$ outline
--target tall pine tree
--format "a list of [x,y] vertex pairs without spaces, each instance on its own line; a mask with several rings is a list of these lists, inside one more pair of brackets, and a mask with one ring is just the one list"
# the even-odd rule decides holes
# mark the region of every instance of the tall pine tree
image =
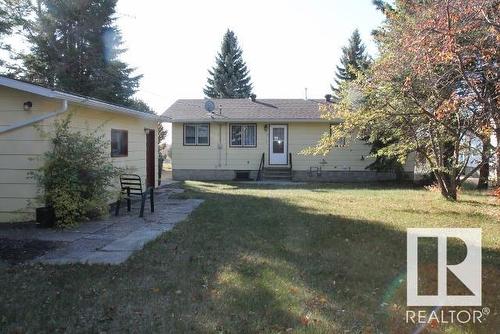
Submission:
[[30,5],[26,0],[0,0],[0,51],[2,51],[0,61],[0,70],[2,74],[7,74],[9,66],[8,62],[12,57],[12,52],[10,44],[6,41],[4,37],[11,34],[17,33],[16,29],[22,26],[25,21],[24,17],[27,12]]
[[[9,33],[10,33],[12,26],[12,22],[8,14],[7,7],[6,9],[6,4],[2,2],[0,2],[0,50],[7,50],[9,49],[9,45],[4,42],[3,36]],[[0,66],[3,66],[5,61],[2,59],[0,59]]]
[[338,100],[340,89],[342,82],[356,80],[356,72],[366,70],[370,63],[369,57],[366,53],[365,47],[360,37],[358,29],[355,29],[348,42],[348,45],[342,48],[342,55],[340,59],[340,66],[336,66],[337,69],[336,74],[335,85],[331,85],[331,88],[334,94],[334,100]]
[[204,90],[205,95],[212,98],[248,98],[252,93],[253,88],[251,83],[248,69],[242,57],[242,51],[239,46],[237,38],[234,32],[228,29],[224,36],[221,49],[216,58],[216,65],[209,71],[209,76],[207,80],[207,84]]
[[34,18],[29,23],[29,28],[26,37],[31,46],[31,53],[21,56],[23,67],[20,71],[20,76],[25,79],[39,84],[104,100],[108,102],[126,105],[131,104],[131,96],[136,92],[141,76],[133,76],[133,69],[117,58],[124,50],[119,48],[122,42],[119,30],[115,26],[113,17],[117,0],[38,0],[32,9]]

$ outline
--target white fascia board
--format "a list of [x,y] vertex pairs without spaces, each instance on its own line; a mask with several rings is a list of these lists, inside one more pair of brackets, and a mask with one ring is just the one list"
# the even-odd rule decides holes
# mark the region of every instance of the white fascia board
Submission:
[[162,122],[167,121],[162,117],[155,114],[151,114],[111,104],[85,97],[79,96],[50,89],[39,86],[21,81],[0,76],[0,85],[22,91],[49,98],[64,100],[74,103],[85,105],[96,109],[119,113],[134,117]]
[[54,91],[43,87],[31,84],[21,81],[0,76],[0,85],[8,87],[14,89],[46,97],[50,98],[54,98]]
[[71,94],[55,91],[55,98],[66,99],[71,102],[87,106],[93,108],[93,109],[104,110],[117,113],[125,114],[129,116],[136,117],[148,120],[161,121],[161,117],[158,115],[139,111],[106,103],[101,101],[95,100],[89,98],[77,96]]

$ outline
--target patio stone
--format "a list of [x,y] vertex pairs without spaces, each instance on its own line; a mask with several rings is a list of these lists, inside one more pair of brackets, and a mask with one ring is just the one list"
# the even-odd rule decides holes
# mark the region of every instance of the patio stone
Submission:
[[64,256],[62,257],[52,258],[41,261],[38,261],[45,264],[58,265],[65,265],[70,264],[81,263],[82,258],[77,258]]
[[70,228],[69,231],[80,233],[94,233],[107,227],[113,224],[113,222],[111,221],[98,221],[100,222],[95,222],[83,223],[74,228]]
[[126,261],[133,253],[133,251],[97,251],[90,254],[85,258],[81,261],[88,264],[104,264],[117,265],[122,263]]
[[46,241],[59,241],[70,242],[75,241],[82,238],[83,234],[78,232],[66,231],[63,230],[59,231],[36,229],[31,236],[34,240],[35,239]]
[[44,262],[44,260],[51,260],[61,258],[65,258],[82,259],[89,255],[88,253],[98,250],[108,244],[112,240],[95,239],[91,239],[83,238],[76,241],[68,243],[66,247],[59,248],[52,251],[34,260],[34,262]]
[[187,218],[188,214],[189,213],[172,213],[168,212],[164,211],[166,212],[162,212],[161,216],[163,216],[163,217],[155,222],[158,224],[166,224],[170,225],[175,224]]
[[151,213],[146,210],[144,218],[138,218],[138,209],[133,206],[130,214],[124,209],[118,217],[112,216],[99,221],[85,222],[78,226],[64,230],[39,229],[35,227],[4,229],[0,229],[0,238],[15,239],[35,239],[47,241],[59,241],[64,243],[63,247],[51,250],[30,262],[35,263],[40,263],[61,265],[73,263],[106,264],[116,265],[124,262],[136,251],[141,250],[145,244],[157,238],[162,234],[170,230],[178,223],[186,219],[189,214],[203,202],[203,200],[192,199],[182,200],[167,198],[173,194],[182,192],[182,189],[169,188],[165,187],[159,190],[155,198],[155,212]]
[[142,249],[147,242],[157,238],[163,231],[158,230],[154,230],[149,228],[142,228],[131,233],[127,236],[123,238],[116,240],[102,248],[103,251],[131,251],[138,250]]

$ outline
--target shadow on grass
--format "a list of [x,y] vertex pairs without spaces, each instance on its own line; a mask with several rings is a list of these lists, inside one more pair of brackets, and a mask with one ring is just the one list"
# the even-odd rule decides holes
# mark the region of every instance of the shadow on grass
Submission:
[[[19,328],[36,332],[92,331],[119,332],[131,330],[141,332],[256,333],[282,333],[292,328],[294,332],[335,333],[378,333],[406,333],[414,328],[404,325],[401,313],[405,308],[406,234],[389,226],[382,221],[354,219],[340,215],[316,214],[285,199],[267,197],[265,192],[254,195],[231,192],[242,187],[233,184],[214,186],[187,187],[187,193],[181,196],[202,198],[206,200],[186,221],[139,253],[124,265],[116,267],[79,265],[58,267],[46,266],[12,268],[0,274],[0,322],[0,330],[7,332]],[[499,304],[498,271],[500,260],[498,249],[488,249],[483,252],[485,267],[490,274],[484,278],[484,304],[492,307]],[[500,327],[497,319],[493,318],[482,329],[472,328],[471,332],[493,332]],[[460,244],[451,244],[450,258],[458,258],[464,253]],[[430,262],[432,258],[430,250],[425,258]],[[230,192],[221,194],[220,187]],[[252,185],[250,189],[263,189]]]
[[[406,268],[406,234],[390,228],[379,221],[358,220],[335,215],[312,214],[279,199],[241,195],[226,194],[222,196],[197,189],[192,195],[206,197],[207,203],[192,219],[217,226],[224,237],[219,246],[213,245],[210,249],[221,247],[228,250],[233,255],[223,258],[215,272],[223,274],[217,311],[212,320],[221,324],[219,330],[254,332],[274,330],[282,332],[289,328],[313,328],[321,332],[362,332],[370,328],[377,331],[404,332],[414,329],[401,321],[402,317],[401,311],[406,301],[404,275]],[[484,282],[485,290],[493,293],[485,293],[486,305],[498,305],[500,296],[495,288],[494,275],[487,275]],[[497,273],[500,260],[500,253],[495,249],[483,249],[484,264],[487,269]],[[448,254],[449,260],[462,259],[465,249],[461,243],[450,243]],[[423,255],[423,260],[432,263],[435,258]],[[496,323],[490,323],[488,328],[492,330],[498,325],[498,318]],[[299,297],[295,295],[297,288],[303,295]],[[225,318],[225,314],[232,314],[232,318]],[[271,270],[272,275],[261,274]],[[200,330],[209,330],[201,325]],[[476,329],[481,332],[486,328]]]
[[428,215],[449,216],[458,217],[456,218],[463,217],[471,218],[486,219],[490,219],[490,215],[475,211],[471,212],[464,212],[449,210],[437,210],[433,208],[426,210],[411,208],[407,209],[397,209],[393,211],[404,213],[413,214]]
[[362,183],[362,182],[357,183],[353,182],[351,183],[323,182],[319,183],[309,182],[298,182],[294,184],[293,182],[288,182],[281,185],[277,183],[269,184],[270,183],[248,182],[222,182],[213,182],[213,185],[206,185],[209,187],[218,187],[214,184],[229,186],[246,189],[263,189],[267,188],[272,189],[293,189],[295,188],[310,189],[315,192],[326,192],[333,189],[338,190],[338,189],[355,190],[363,189],[366,190],[400,190],[423,189],[424,187],[408,181],[403,181],[399,182],[393,181],[386,181]]

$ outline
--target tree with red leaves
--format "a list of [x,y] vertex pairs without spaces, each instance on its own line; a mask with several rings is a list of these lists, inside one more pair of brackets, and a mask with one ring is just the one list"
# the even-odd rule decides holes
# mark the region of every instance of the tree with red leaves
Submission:
[[[453,0],[427,2],[407,1],[402,2],[406,10],[413,13],[411,22],[405,25],[406,29],[401,35],[401,46],[410,51],[410,65],[414,75],[408,77],[409,82],[429,73],[436,74],[436,68],[445,70],[437,75],[437,79],[446,78],[458,79],[460,87],[456,90],[459,100],[467,103],[469,108],[474,115],[480,127],[474,134],[481,140],[482,144],[480,175],[481,174],[479,187],[487,187],[489,171],[489,165],[492,149],[490,141],[493,131],[496,131],[497,138],[500,138],[499,83],[499,57],[500,27],[499,22],[500,2],[489,0],[471,0],[467,1]],[[444,113],[451,111],[444,108],[440,111]],[[499,167],[496,173],[500,173]]]
[[393,5],[379,1],[374,2],[386,17],[385,23],[374,33],[381,54],[368,72],[355,81],[344,85],[341,100],[335,107],[324,110],[326,118],[343,118],[343,123],[332,131],[332,135],[325,134],[316,147],[308,149],[303,153],[324,154],[332,148],[338,138],[355,131],[370,141],[377,139],[385,143],[375,155],[397,157],[402,161],[413,151],[430,166],[445,199],[457,200],[457,191],[463,182],[488,163],[495,152],[499,153],[498,145],[494,150],[489,142],[487,154],[483,155],[476,168],[465,173],[470,157],[484,153],[472,142],[490,136],[493,130],[500,136],[498,47],[500,39],[499,32],[499,1],[493,0],[429,0],[425,1],[409,0],[396,0]]

